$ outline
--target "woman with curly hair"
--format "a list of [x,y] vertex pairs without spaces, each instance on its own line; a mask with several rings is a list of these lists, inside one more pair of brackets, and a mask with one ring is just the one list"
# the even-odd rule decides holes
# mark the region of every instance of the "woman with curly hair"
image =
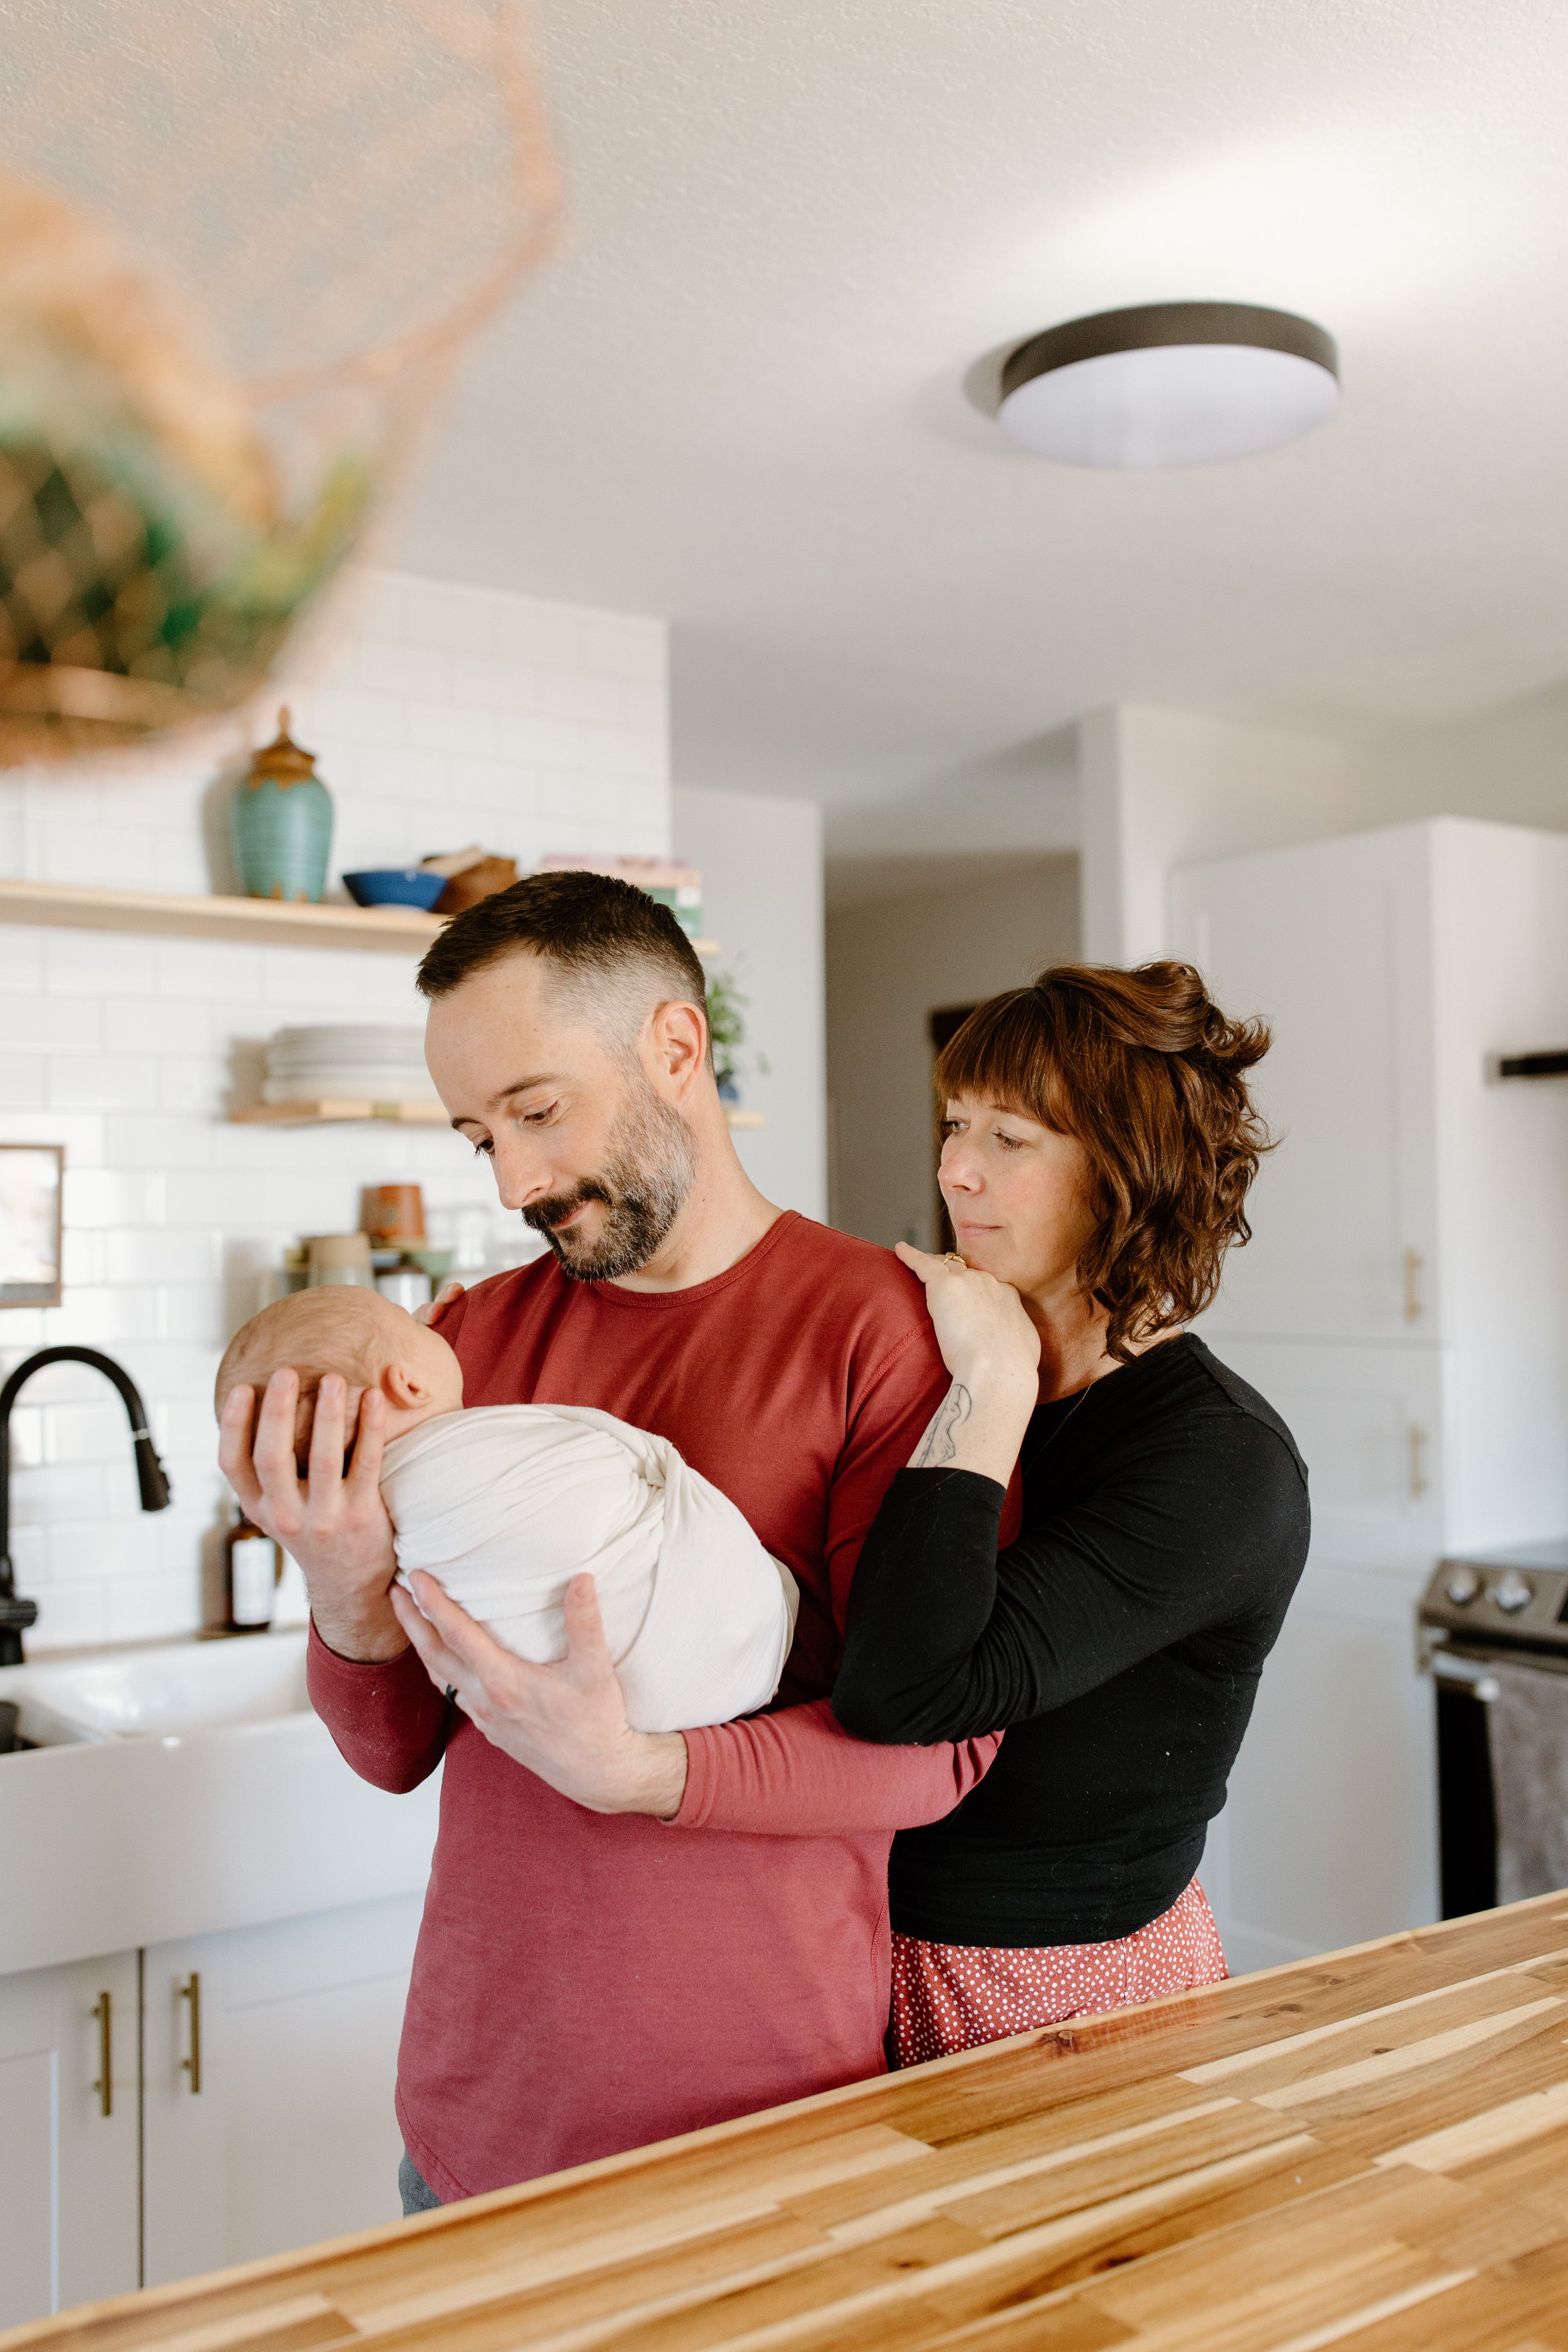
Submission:
[[943,1140],[939,1178],[958,1247],[945,1258],[900,1246],[921,1281],[952,1385],[912,1459],[889,1492],[858,1561],[834,1706],[843,1726],[868,1741],[922,1744],[1006,1730],[992,1771],[946,1819],[896,1838],[890,1871],[894,2040],[904,2065],[1020,2031],[1213,1981],[1227,1972],[1214,1920],[1194,1873],[1308,1548],[1307,1474],[1280,1417],[1184,1328],[1215,1296],[1226,1249],[1249,1238],[1245,1199],[1268,1140],[1246,1080],[1269,1043],[1265,1024],[1227,1020],[1190,966],[1164,961],[1131,971],[1065,965],[979,1007],[944,1050],[935,1073]]

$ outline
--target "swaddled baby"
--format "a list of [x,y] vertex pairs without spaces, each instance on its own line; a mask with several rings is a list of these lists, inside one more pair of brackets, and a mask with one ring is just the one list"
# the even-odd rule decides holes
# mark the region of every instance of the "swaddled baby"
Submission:
[[463,1409],[461,1368],[448,1343],[376,1292],[337,1286],[297,1293],[268,1307],[244,1327],[228,1348],[217,1375],[217,1409],[237,1384],[262,1391],[273,1371],[289,1367],[300,1376],[296,1451],[304,1455],[320,1380],[334,1372],[348,1383],[350,1428],[363,1392],[378,1386],[386,1401],[388,1433],[380,1486],[394,1528],[399,1582],[424,1570],[513,1653],[540,1664],[565,1656],[563,1593],[574,1574],[591,1572],[631,1725],[647,1732],[697,1727],[755,1711],[773,1696],[790,1644],[798,1594],[792,1576],[766,1552],[738,1507],[686,1464],[671,1444],[594,1408],[551,1404]]

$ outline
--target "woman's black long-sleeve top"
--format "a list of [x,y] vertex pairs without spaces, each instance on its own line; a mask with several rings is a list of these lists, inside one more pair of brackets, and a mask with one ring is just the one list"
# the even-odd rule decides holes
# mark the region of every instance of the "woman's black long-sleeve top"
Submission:
[[1030,1947],[1106,1940],[1135,1932],[1171,1906],[1194,1874],[1251,1711],[1259,1677],[1304,1564],[1310,1528],[1305,1468],[1283,1421],[1195,1337],[1162,1342],[1081,1393],[1037,1408],[1021,1450],[1022,1519],[1018,1538],[997,1556],[1005,1489],[977,1474],[940,1468],[900,1472],[885,1499],[858,1562],[834,1708],[847,1730],[871,1742],[925,1743],[1007,1730],[989,1775],[948,1818],[896,1837],[890,1870],[892,1927],[911,1937],[951,1944]]

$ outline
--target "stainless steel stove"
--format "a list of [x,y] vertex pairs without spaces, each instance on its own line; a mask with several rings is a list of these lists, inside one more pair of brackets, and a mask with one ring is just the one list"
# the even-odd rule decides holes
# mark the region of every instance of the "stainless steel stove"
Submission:
[[1442,1912],[1447,1918],[1489,1907],[1496,1902],[1497,1817],[1487,1710],[1499,1693],[1491,1667],[1502,1660],[1548,1673],[1568,1675],[1568,1538],[1528,1546],[1503,1548],[1444,1559],[1433,1574],[1417,1610],[1420,1665],[1432,1674],[1436,1686]]

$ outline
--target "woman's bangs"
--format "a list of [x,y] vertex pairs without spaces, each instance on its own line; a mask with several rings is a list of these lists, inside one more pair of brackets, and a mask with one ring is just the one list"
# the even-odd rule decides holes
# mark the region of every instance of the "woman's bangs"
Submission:
[[1059,1081],[1047,1036],[1038,992],[1028,988],[994,998],[977,1007],[939,1055],[933,1079],[939,1118],[948,1101],[963,1097],[986,1101],[1065,1132]]

